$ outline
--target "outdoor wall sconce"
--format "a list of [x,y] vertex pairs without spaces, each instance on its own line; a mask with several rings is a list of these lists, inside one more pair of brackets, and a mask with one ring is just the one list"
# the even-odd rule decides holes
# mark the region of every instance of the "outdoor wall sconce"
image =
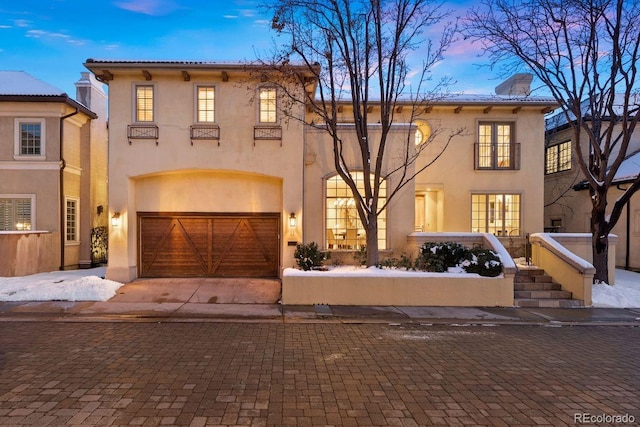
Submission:
[[289,217],[289,225],[291,228],[295,228],[296,227],[297,217],[296,219],[296,214],[292,212]]
[[120,213],[115,211],[111,218],[111,225],[114,227],[118,227],[120,224]]

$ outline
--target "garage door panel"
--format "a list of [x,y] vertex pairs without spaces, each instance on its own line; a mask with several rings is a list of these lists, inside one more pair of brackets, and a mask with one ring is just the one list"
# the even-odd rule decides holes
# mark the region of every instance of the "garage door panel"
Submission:
[[247,216],[238,215],[231,217],[212,214],[185,215],[141,214],[139,223],[140,229],[140,264],[142,277],[193,277],[198,276],[221,277],[277,277],[279,269],[279,215]]

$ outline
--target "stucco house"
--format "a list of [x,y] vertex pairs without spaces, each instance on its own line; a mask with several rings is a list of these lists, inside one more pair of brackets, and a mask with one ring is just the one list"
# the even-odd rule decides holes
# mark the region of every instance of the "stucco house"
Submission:
[[[314,242],[346,260],[363,245],[363,231],[345,184],[335,172],[330,138],[320,126],[310,126],[282,115],[282,98],[270,72],[255,65],[191,61],[120,61],[88,59],[84,65],[109,87],[109,183],[110,251],[107,278],[126,282],[138,277],[191,276],[281,277],[283,268],[294,266],[295,243]],[[392,152],[409,138],[416,144],[431,143],[414,167],[430,162],[451,129],[461,130],[438,159],[399,193],[379,219],[379,245],[387,257],[411,252],[408,236],[416,231],[472,231],[492,233],[517,254],[522,252],[526,233],[543,231],[543,153],[539,146],[544,137],[544,115],[556,106],[552,99],[529,97],[529,78],[519,75],[499,86],[495,95],[460,95],[434,101],[423,107],[420,116],[409,123],[407,109],[398,108],[390,139],[386,173],[398,165],[399,157]],[[353,127],[349,122],[349,104],[338,105],[344,141],[354,137]],[[298,71],[312,94],[316,83],[302,66]],[[302,117],[311,114],[306,108],[296,107],[288,113]],[[355,152],[349,153],[355,176],[359,181]],[[375,121],[370,130],[375,134]]]
[[[591,205],[589,190],[579,166],[574,147],[575,137],[563,114],[556,114],[546,120],[544,183],[545,192],[544,203],[544,226],[546,231],[565,233],[590,233]],[[617,235],[615,266],[640,270],[640,196],[636,193],[627,205],[611,234]],[[636,130],[632,135],[627,154],[616,175],[608,197],[610,201],[615,201],[629,184],[634,181],[640,172],[640,133]],[[587,150],[587,135],[582,131],[583,150]],[[615,149],[611,157],[611,162],[618,153]],[[607,209],[612,210],[612,202]]]
[[[89,267],[101,256],[106,262],[106,247],[91,243],[106,235],[107,215],[107,155],[106,96],[100,85],[90,73],[84,72],[76,84],[78,100],[72,98],[62,91],[22,71],[0,71],[0,254],[0,276],[16,276],[67,268]],[[101,226],[104,232],[95,234]]]

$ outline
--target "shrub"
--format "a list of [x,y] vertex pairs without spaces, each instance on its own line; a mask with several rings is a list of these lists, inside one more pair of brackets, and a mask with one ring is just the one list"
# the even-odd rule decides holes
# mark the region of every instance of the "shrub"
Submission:
[[389,258],[384,260],[379,263],[378,268],[394,268],[410,270],[415,270],[415,264],[413,260],[409,257],[403,254],[400,259],[394,258]]
[[359,250],[354,253],[354,259],[358,264],[362,266],[366,265],[367,261],[367,253],[365,245],[361,246]]
[[497,277],[502,271],[502,263],[498,255],[489,249],[477,248],[470,249],[456,242],[447,242],[441,243],[427,242],[420,248],[420,252],[414,266],[418,270],[433,272],[445,272],[451,267],[461,267],[468,273],[475,273],[487,277]]
[[469,258],[470,250],[463,245],[455,242],[447,242],[441,243],[431,242],[427,242],[420,248],[420,252],[415,264],[415,268],[419,270],[434,272],[446,272],[449,267],[456,267],[464,261]]
[[317,243],[311,242],[305,245],[301,244],[297,244],[296,249],[294,253],[294,257],[298,266],[303,270],[307,271],[310,270],[316,270],[321,269],[324,261],[329,259],[329,255],[319,250]]
[[471,257],[462,263],[462,268],[469,273],[476,273],[482,276],[489,277],[497,277],[502,271],[502,263],[500,257],[494,252],[488,249],[476,248],[471,250]]

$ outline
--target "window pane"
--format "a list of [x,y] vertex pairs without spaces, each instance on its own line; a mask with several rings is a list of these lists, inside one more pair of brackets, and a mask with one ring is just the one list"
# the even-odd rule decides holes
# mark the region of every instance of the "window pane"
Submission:
[[483,232],[492,233],[499,236],[520,236],[521,203],[520,194],[473,194],[471,198],[472,202],[471,223],[472,232]]
[[198,87],[198,103],[197,107],[198,111],[198,122],[214,122],[215,120],[214,108],[215,100],[215,92],[214,87]]
[[568,141],[563,143],[558,146],[558,171],[563,171],[571,169],[571,143],[572,142]]
[[141,122],[151,122],[154,120],[153,115],[153,86],[136,86],[136,121]]
[[66,203],[67,212],[66,213],[66,241],[77,241],[77,206],[75,200],[67,200]]
[[550,174],[556,172],[557,172],[558,156],[558,145],[547,147],[546,156],[546,166],[545,170],[546,174]]
[[478,162],[478,166],[481,168],[492,168],[492,126],[488,124],[481,124],[479,126],[478,145],[479,143]]
[[11,199],[5,198],[0,200],[0,231],[26,231],[31,230],[31,226],[32,222],[31,217],[31,199],[27,198],[23,199]]
[[511,168],[511,141],[512,143],[511,132],[512,126],[509,124],[501,124],[497,126],[497,138],[496,142],[497,150],[497,166],[501,168]]
[[276,123],[276,90],[272,88],[267,89],[261,89],[259,94],[260,98],[260,115],[259,119],[261,123]]
[[[366,234],[358,215],[356,204],[350,189],[341,177],[337,175],[326,180],[326,240],[326,248],[333,249],[359,250],[366,245]],[[386,211],[382,210],[378,218],[378,229],[379,249],[386,249]],[[352,176],[356,182],[358,188],[364,188],[363,172],[353,172]],[[386,200],[386,181],[381,181],[379,204],[384,204]]]
[[20,123],[20,155],[41,155],[41,123]]

